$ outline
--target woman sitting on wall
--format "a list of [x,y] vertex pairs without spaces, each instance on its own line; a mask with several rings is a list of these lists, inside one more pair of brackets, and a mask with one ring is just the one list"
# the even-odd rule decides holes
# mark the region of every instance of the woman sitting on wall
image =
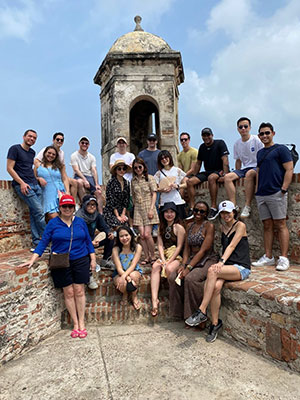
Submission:
[[[197,310],[203,298],[204,284],[207,274],[208,268],[218,261],[218,257],[214,252],[213,248],[215,231],[214,225],[206,219],[209,212],[209,207],[207,203],[203,201],[198,201],[193,208],[194,220],[187,228],[182,264],[178,271],[173,271],[168,278],[169,284],[170,312],[170,316],[181,318],[187,318]],[[176,279],[178,274],[180,280]]]
[[69,180],[66,173],[64,165],[61,164],[57,149],[53,146],[47,146],[44,151],[42,161],[35,159],[35,174],[40,185],[43,191],[43,204],[46,221],[56,217],[58,215],[59,207],[59,197],[65,193],[69,193]]
[[222,201],[219,205],[218,213],[223,223],[221,230],[222,234],[221,241],[223,249],[222,256],[218,262],[209,268],[204,288],[204,296],[198,310],[187,319],[185,323],[190,326],[195,326],[207,320],[207,308],[209,303],[212,317],[212,321],[206,341],[211,343],[217,338],[218,332],[222,326],[222,320],[219,319],[219,311],[221,303],[221,290],[225,281],[237,281],[247,279],[251,272],[251,264],[250,260],[248,239],[246,229],[246,225],[242,222],[237,220],[237,212],[234,205],[231,201]]
[[158,249],[160,258],[152,265],[151,281],[152,309],[151,313],[153,317],[158,316],[158,307],[159,303],[158,296],[160,281],[160,277],[168,277],[177,272],[180,266],[182,259],[181,255],[184,243],[185,235],[185,230],[179,222],[178,211],[176,206],[173,202],[169,202],[164,204],[164,205],[160,211],[160,221],[158,237]]

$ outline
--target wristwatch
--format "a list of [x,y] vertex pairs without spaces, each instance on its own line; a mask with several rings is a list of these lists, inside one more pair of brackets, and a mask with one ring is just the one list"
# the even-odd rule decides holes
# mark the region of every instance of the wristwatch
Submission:
[[190,271],[193,269],[193,266],[189,264],[185,267]]
[[281,188],[281,192],[284,194],[285,194],[289,191]]
[[221,263],[225,264],[225,260],[222,258],[220,258],[219,262],[223,262]]

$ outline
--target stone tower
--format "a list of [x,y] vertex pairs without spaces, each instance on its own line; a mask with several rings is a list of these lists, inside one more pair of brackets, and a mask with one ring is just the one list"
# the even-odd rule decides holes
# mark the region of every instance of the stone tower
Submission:
[[109,170],[109,157],[115,150],[117,136],[124,136],[130,145],[128,150],[136,155],[141,150],[147,146],[146,139],[149,133],[154,132],[158,135],[159,148],[169,150],[176,159],[178,148],[178,98],[179,94],[178,87],[184,80],[183,66],[180,52],[172,50],[168,44],[160,37],[143,31],[140,25],[141,18],[137,15],[134,19],[136,23],[135,30],[118,38],[110,49],[94,77],[94,83],[101,86],[100,100],[101,104],[101,122],[103,174],[103,183],[107,183],[110,177]]

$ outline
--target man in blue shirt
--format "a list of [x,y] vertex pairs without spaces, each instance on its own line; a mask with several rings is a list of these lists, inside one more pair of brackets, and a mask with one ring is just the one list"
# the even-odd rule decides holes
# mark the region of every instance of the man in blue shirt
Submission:
[[273,140],[275,133],[274,128],[270,122],[260,124],[258,136],[265,147],[257,152],[257,162],[258,172],[256,197],[260,218],[263,222],[264,234],[264,243],[265,253],[257,262],[253,262],[252,265],[257,267],[275,264],[275,260],[272,254],[272,249],[274,233],[274,228],[278,231],[281,254],[275,269],[283,272],[289,268],[288,252],[289,240],[289,232],[286,224],[287,206],[287,196],[288,188],[292,180],[293,172],[293,164],[291,154],[287,147],[283,145],[275,144]]
[[148,170],[148,173],[153,176],[154,176],[158,169],[157,166],[157,161],[158,155],[160,151],[157,147],[157,136],[153,133],[152,133],[148,135],[147,140],[147,144],[148,144],[147,148],[139,152],[138,157],[142,158],[147,166]]
[[33,163],[35,155],[35,151],[30,147],[35,144],[37,137],[37,133],[33,130],[27,130],[23,136],[23,143],[11,146],[8,151],[7,160],[7,171],[13,179],[12,185],[18,196],[28,205],[30,213],[30,223],[33,246],[36,247],[45,228],[45,221],[42,202],[42,190],[35,177],[33,170]]

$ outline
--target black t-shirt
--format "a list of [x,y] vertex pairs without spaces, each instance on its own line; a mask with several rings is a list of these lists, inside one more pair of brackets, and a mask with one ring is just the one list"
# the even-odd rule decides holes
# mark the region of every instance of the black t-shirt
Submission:
[[[33,163],[35,155],[35,151],[30,148],[27,152],[19,143],[18,145],[14,145],[9,148],[7,158],[15,161],[14,170],[25,183],[35,185],[38,183],[34,175],[33,168]],[[14,179],[12,185],[14,186],[19,185]]]
[[214,140],[211,146],[206,146],[205,143],[201,144],[199,148],[198,153],[197,159],[203,162],[205,171],[218,171],[223,170],[223,164],[222,157],[229,154],[229,152],[225,142],[222,140]]

